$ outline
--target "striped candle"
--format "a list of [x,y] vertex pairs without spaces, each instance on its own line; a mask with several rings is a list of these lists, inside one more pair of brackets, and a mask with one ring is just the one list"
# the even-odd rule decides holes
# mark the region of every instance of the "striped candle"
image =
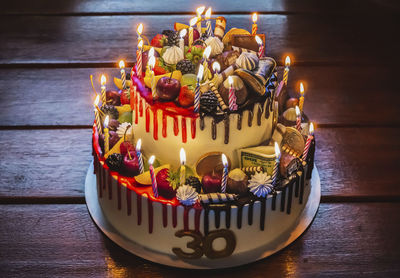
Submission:
[[199,112],[200,106],[200,93],[201,95],[200,88],[200,82],[202,79],[204,71],[204,69],[203,65],[200,65],[199,67],[199,71],[197,77],[197,84],[195,90],[194,107],[194,112],[197,113]]
[[301,131],[301,115],[300,110],[298,106],[295,107],[296,115],[296,128],[300,133]]
[[143,157],[141,151],[141,139],[138,139],[138,140],[136,144],[136,152],[138,160],[139,168],[140,173],[143,173],[144,172],[144,168]]
[[258,28],[256,23],[257,21],[257,13],[253,13],[252,18],[253,23],[252,26],[252,35],[256,35],[257,31]]
[[300,82],[300,91],[299,106],[300,111],[303,111],[304,101],[304,86],[302,82]]
[[119,63],[119,66],[121,71],[121,75],[122,87],[124,91],[126,88],[126,76],[124,68],[125,68],[125,64],[123,60],[122,59]]
[[286,85],[287,85],[288,79],[289,68],[290,66],[291,61],[289,56],[287,56],[285,60],[285,67],[283,76],[283,80],[285,84]]
[[149,160],[149,168],[152,184],[152,189],[153,193],[156,198],[158,197],[158,188],[157,184],[156,177],[153,165],[155,158],[155,157],[156,156],[152,155]]
[[109,121],[109,116],[107,115],[104,122],[104,147],[105,153],[106,155],[109,151],[109,131],[108,127]]
[[142,52],[143,40],[141,39],[138,44],[137,53],[136,51],[137,61],[136,65],[137,75],[139,79],[140,77],[141,79],[143,70],[142,63]]
[[305,161],[308,155],[308,153],[311,143],[313,139],[313,135],[314,131],[313,123],[310,123],[309,132],[309,134],[306,141],[305,147],[303,152],[302,159]]
[[202,33],[202,13],[204,12],[205,8],[205,6],[202,6],[196,9],[197,17],[197,29],[201,37]]
[[151,79],[151,88],[153,99],[155,99],[156,95],[156,86],[155,77],[153,69],[155,64],[155,58],[156,57],[152,56],[150,57],[149,58],[148,65],[149,67]]
[[207,35],[210,37],[214,35],[213,34],[211,23],[211,19],[210,21],[212,9],[211,7],[206,11],[205,15],[206,21],[207,19],[206,24]]
[[103,107],[106,103],[106,85],[105,87],[106,82],[106,78],[104,74],[101,77],[101,95],[102,105]]
[[258,46],[259,44],[258,57],[261,58],[264,56],[264,47],[262,39],[257,35],[256,34],[255,38],[257,42]]
[[97,94],[94,104],[95,109],[94,109],[96,125],[99,136],[103,134],[101,124],[100,113],[101,111],[98,106],[100,96],[98,95]]
[[226,192],[227,179],[228,175],[228,162],[226,157],[225,154],[222,154],[221,156],[222,162],[224,167],[223,172],[221,184],[221,192],[224,193]]
[[233,79],[231,75],[230,77],[229,75],[228,80],[230,86],[229,95],[229,110],[234,111],[236,111],[238,108],[236,101],[235,89],[233,87]]
[[279,166],[281,155],[279,147],[279,145],[276,141],[275,143],[275,155],[276,159],[272,174],[272,184],[275,185],[276,185],[278,173],[279,171]]
[[185,167],[186,159],[186,154],[183,148],[181,148],[180,153],[180,159],[181,163],[180,172],[180,185],[184,185],[186,180],[186,165]]

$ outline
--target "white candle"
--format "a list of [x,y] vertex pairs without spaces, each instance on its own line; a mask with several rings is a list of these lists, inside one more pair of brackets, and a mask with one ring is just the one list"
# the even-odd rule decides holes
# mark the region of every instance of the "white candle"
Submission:
[[209,10],[208,8],[205,14],[205,17],[207,21],[206,22],[206,26],[207,34],[209,37],[213,36],[212,26],[211,23],[211,19],[210,21],[212,9],[210,6]]
[[201,37],[202,31],[202,26],[201,19],[202,21],[202,16],[201,16],[205,9],[205,6],[202,6],[196,9],[197,17],[197,29]]
[[155,156],[153,154],[148,161],[149,165],[149,169],[152,183],[152,187],[153,193],[156,198],[158,197],[158,188],[157,184],[156,177],[154,169],[153,164],[155,160]]
[[257,35],[256,34],[255,38],[257,42],[258,46],[259,44],[259,49],[258,54],[259,58],[262,58],[264,55],[264,47],[262,39]]
[[155,58],[154,56],[150,56],[149,59],[148,63],[151,77],[151,88],[153,99],[154,100],[156,96],[156,88],[155,77],[153,69],[155,64]]
[[185,167],[186,159],[186,154],[184,149],[182,147],[180,150],[180,160],[181,164],[180,169],[180,185],[184,185],[186,180],[186,165]]
[[188,29],[182,29],[179,34],[180,38],[179,43],[180,49],[181,49],[183,54],[185,53],[184,42],[184,37],[186,36],[187,30]]
[[108,153],[109,151],[109,131],[108,127],[109,121],[109,116],[107,115],[104,122],[104,145],[105,153]]
[[226,192],[227,179],[228,175],[228,162],[226,157],[225,154],[222,154],[221,156],[222,162],[224,167],[223,172],[221,184],[221,192],[224,193]]
[[287,85],[288,79],[289,68],[290,66],[291,61],[289,56],[287,56],[285,60],[285,67],[283,76],[283,80],[285,84],[286,85]]
[[140,173],[143,173],[144,171],[143,157],[141,151],[141,139],[138,139],[137,143],[136,144],[136,152],[138,159],[139,169]]
[[101,95],[102,105],[103,107],[106,103],[106,85],[105,87],[106,82],[106,78],[104,74],[102,75],[101,76]]
[[121,78],[123,90],[127,89],[126,88],[126,76],[124,68],[125,68],[125,64],[123,60],[122,59],[119,63],[119,65],[121,72]]

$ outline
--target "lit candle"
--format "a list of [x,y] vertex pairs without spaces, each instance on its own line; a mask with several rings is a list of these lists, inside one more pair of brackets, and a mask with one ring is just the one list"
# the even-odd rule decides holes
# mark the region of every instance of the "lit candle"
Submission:
[[[140,79],[141,78],[143,70],[142,63],[142,55],[143,41],[141,38],[140,40],[137,47],[137,64],[136,62],[137,74]],[[133,80],[132,78],[131,80]]]
[[141,37],[141,35],[143,31],[143,25],[144,24],[140,23],[137,28],[138,39],[138,43],[142,38]]
[[211,46],[207,46],[204,51],[203,54],[204,63],[203,61],[204,72],[205,80],[207,80],[209,76],[208,59],[210,55],[211,51]]
[[125,68],[125,64],[123,60],[122,59],[119,63],[119,65],[121,72],[121,76],[122,86],[125,91],[126,88],[126,76],[124,68]]
[[182,53],[185,53],[184,42],[184,37],[186,36],[187,30],[188,29],[182,29],[179,34],[180,38],[179,43],[180,48],[182,51]]
[[189,48],[192,46],[193,42],[193,26],[196,24],[197,18],[192,18],[190,21],[189,33],[188,40],[188,44]]
[[214,74],[218,74],[220,70],[220,66],[219,62],[215,61],[214,63],[213,61],[212,68],[214,72]]
[[199,71],[197,77],[197,84],[195,90],[194,107],[194,112],[197,113],[199,112],[200,104],[200,81],[202,80],[204,69],[203,65],[200,65],[199,67]]
[[201,37],[202,33],[202,26],[201,19],[202,21],[202,16],[201,16],[205,9],[205,6],[202,6],[196,9],[197,17],[197,29]]
[[272,179],[273,185],[276,185],[277,178],[279,170],[279,165],[281,156],[280,147],[279,149],[279,145],[276,141],[275,143],[275,156],[276,158],[275,163],[272,174]]
[[301,95],[299,99],[299,107],[301,112],[303,111],[304,99],[304,87],[302,82],[300,82],[300,95]]
[[206,26],[207,34],[209,37],[213,36],[213,33],[211,23],[211,19],[210,21],[212,9],[211,7],[209,8],[208,8],[205,14],[205,17],[207,21],[206,22]]
[[98,133],[100,136],[102,133],[101,122],[100,118],[100,114],[102,114],[102,112],[99,108],[98,106],[100,97],[98,94],[95,99],[94,104],[95,109],[94,109],[96,125]]
[[295,107],[296,115],[296,129],[301,132],[301,115],[300,110],[298,106]]
[[144,171],[143,157],[141,151],[141,139],[138,139],[137,143],[136,144],[136,152],[138,159],[139,169],[140,173],[143,173]]
[[261,58],[264,56],[264,47],[262,39],[257,35],[255,37],[256,41],[259,46],[258,57]]
[[153,164],[155,159],[155,157],[153,154],[148,161],[149,165],[149,169],[152,183],[152,187],[153,193],[156,198],[158,197],[158,191],[156,177],[154,170]]
[[283,76],[283,80],[285,84],[286,85],[287,85],[288,79],[289,68],[290,66],[291,61],[289,56],[287,56],[285,60],[285,67]]
[[303,152],[302,159],[305,161],[308,155],[308,153],[311,143],[313,139],[314,132],[314,128],[313,123],[310,123],[309,130],[309,134],[306,141],[305,148]]
[[109,121],[109,116],[107,115],[104,122],[104,145],[105,153],[108,153],[109,151],[109,131],[108,127]]
[[101,95],[102,105],[103,107],[106,103],[106,85],[105,87],[106,82],[106,78],[104,74],[102,75],[101,76]]
[[225,154],[222,154],[221,156],[222,162],[224,167],[223,172],[221,184],[221,192],[224,193],[226,192],[227,179],[228,175],[228,162],[226,157]]
[[155,77],[153,69],[155,64],[154,49],[155,48],[151,48],[151,50],[149,51],[153,50],[153,55],[150,56],[150,52],[149,53],[149,57],[148,64],[150,72],[151,78],[151,88],[153,99],[155,98],[156,94],[156,88]]
[[256,35],[258,27],[257,26],[256,21],[257,23],[257,17],[258,19],[257,13],[253,13],[252,18],[253,23],[252,26],[252,35]]
[[233,87],[233,79],[231,75],[230,77],[229,75],[228,80],[230,86],[229,95],[229,109],[232,111],[236,111],[238,108],[236,101],[235,89]]
[[186,176],[186,169],[185,165],[186,161],[186,154],[184,149],[182,147],[180,150],[180,160],[181,164],[180,171],[180,185],[184,185],[185,184]]

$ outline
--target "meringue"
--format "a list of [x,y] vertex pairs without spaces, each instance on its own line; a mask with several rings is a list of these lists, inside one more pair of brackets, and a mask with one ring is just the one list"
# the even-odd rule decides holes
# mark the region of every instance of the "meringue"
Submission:
[[249,189],[255,196],[260,197],[265,197],[270,193],[271,193],[274,187],[273,186],[273,181],[271,176],[270,176],[266,173],[259,172],[255,174],[254,174],[249,181],[249,186],[248,184]]
[[166,50],[162,57],[164,61],[168,64],[176,64],[180,61],[184,59],[184,55],[182,49],[176,46],[172,46],[167,49]]
[[211,47],[211,50],[210,57],[213,57],[222,53],[224,48],[224,45],[221,40],[217,37],[210,37],[206,39],[205,42],[206,45]]
[[182,204],[186,206],[190,206],[196,203],[198,199],[198,194],[195,189],[195,188],[189,185],[183,185],[179,187],[176,192],[176,197],[179,201]]
[[241,54],[236,61],[236,64],[241,68],[251,71],[255,69],[258,65],[259,61],[259,59],[256,54],[255,54],[248,52],[241,53]]

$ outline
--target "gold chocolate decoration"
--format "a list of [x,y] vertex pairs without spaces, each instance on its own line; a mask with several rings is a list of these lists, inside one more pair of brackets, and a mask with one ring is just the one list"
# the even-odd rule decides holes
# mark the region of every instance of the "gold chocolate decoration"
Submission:
[[[222,152],[209,152],[200,157],[196,164],[195,169],[198,176],[202,177],[207,174],[213,173],[222,173],[224,166],[223,166],[221,158]],[[231,164],[231,162],[229,157],[227,157],[229,167]]]

